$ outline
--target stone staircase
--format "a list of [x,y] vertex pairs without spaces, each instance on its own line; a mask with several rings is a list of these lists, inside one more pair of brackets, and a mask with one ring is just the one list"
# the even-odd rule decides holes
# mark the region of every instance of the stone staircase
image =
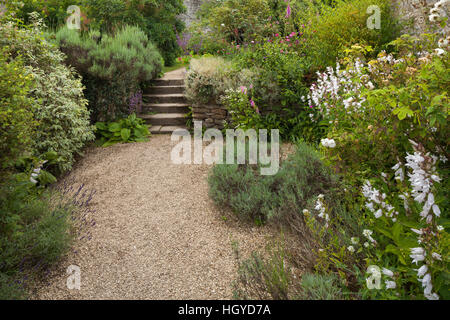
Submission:
[[152,87],[150,87],[144,92],[143,99],[144,102],[142,112],[139,116],[146,121],[146,123],[151,125],[150,130],[151,134],[170,134],[174,131],[179,128],[185,129],[187,120],[186,115],[189,111],[187,101],[184,95],[184,73],[178,70],[167,74],[162,78],[155,80]]

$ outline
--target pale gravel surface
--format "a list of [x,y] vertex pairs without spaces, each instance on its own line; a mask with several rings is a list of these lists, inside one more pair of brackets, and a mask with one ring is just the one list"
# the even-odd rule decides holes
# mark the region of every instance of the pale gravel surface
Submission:
[[[93,216],[97,224],[92,230],[92,240],[76,243],[77,253],[71,253],[50,276],[50,284],[40,288],[34,298],[39,299],[232,299],[231,283],[236,275],[236,266],[231,246],[231,239],[238,241],[245,254],[263,247],[270,232],[267,227],[259,228],[241,223],[230,217],[230,213],[217,208],[208,196],[207,177],[210,167],[205,165],[173,165],[170,160],[170,152],[173,145],[169,135],[154,135],[147,143],[121,144],[106,148],[91,148],[66,179],[85,184],[89,188],[97,191],[91,205],[96,212]],[[81,269],[81,290],[68,290],[66,286],[67,277],[65,271],[68,265],[78,265]],[[226,221],[222,218],[225,214],[229,217]]]

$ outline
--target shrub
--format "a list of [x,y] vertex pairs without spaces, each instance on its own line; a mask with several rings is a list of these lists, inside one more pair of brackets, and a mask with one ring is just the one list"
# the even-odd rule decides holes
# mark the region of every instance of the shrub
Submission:
[[288,160],[283,163],[278,173],[272,176],[259,176],[257,167],[250,165],[217,165],[213,168],[209,178],[209,194],[217,205],[229,207],[242,218],[262,222],[269,220],[289,225],[292,220],[303,221],[301,213],[318,194],[333,194],[333,190],[337,185],[336,179],[322,162],[316,152],[310,147],[302,143],[298,147],[295,155],[291,155]]
[[[299,18],[299,22],[306,25],[304,31],[307,41],[306,49],[308,55],[312,57],[313,61],[314,69],[324,69],[325,67],[334,65],[337,57],[339,57],[343,54],[343,50],[353,44],[368,45],[373,47],[375,52],[379,52],[383,46],[395,38],[399,33],[399,28],[393,13],[390,0],[349,0],[351,1],[338,0],[331,6],[326,5],[310,7],[306,15]],[[381,27],[379,30],[375,29],[368,29],[367,24],[370,15],[366,13],[369,6],[376,6],[380,9]]]
[[[343,68],[334,70],[330,67],[326,74],[320,74],[318,83],[312,87],[310,97],[317,109],[318,115],[330,123],[328,138],[321,141],[326,160],[341,171],[346,182],[350,186],[345,203],[360,227],[349,232],[325,227],[322,220],[319,224],[309,223],[320,238],[325,240],[321,245],[323,254],[319,254],[318,266],[322,272],[337,272],[352,292],[363,298],[386,299],[449,299],[448,276],[448,255],[449,239],[447,230],[448,210],[448,143],[447,139],[448,97],[448,39],[437,40],[437,36],[428,34],[420,37],[403,36],[392,43],[396,51],[394,54],[380,53],[377,58],[367,62],[363,60],[365,48],[353,46]],[[379,290],[369,290],[365,283],[371,281],[371,275],[381,280]],[[330,262],[328,256],[336,257],[335,261]],[[323,205],[325,212],[332,206]]]
[[74,240],[81,235],[86,236],[89,232],[88,226],[93,226],[93,221],[86,215],[90,212],[87,206],[92,197],[86,190],[82,193],[83,185],[76,192],[68,188],[58,191],[35,186],[28,178],[22,179],[22,175],[18,175],[13,179],[9,179],[0,185],[0,292],[0,299],[13,299],[26,298],[29,285],[45,276],[45,271],[59,260],[70,248]]
[[198,59],[192,59],[186,77],[186,89],[185,93],[188,100],[195,105],[199,105],[211,103],[220,104],[222,98],[228,89],[236,89],[240,85],[245,85],[250,86],[254,74],[249,70],[236,70],[232,63],[221,58],[217,57],[204,56]]
[[176,56],[181,52],[176,41],[176,33],[182,31],[184,26],[179,17],[185,10],[182,0],[164,0],[148,1],[144,0],[126,1],[128,2],[113,0],[88,0],[86,4],[89,18],[93,20],[92,25],[103,33],[113,34],[127,25],[132,25],[136,26],[143,31],[152,42],[158,47],[159,51],[163,57],[166,66],[170,66],[174,64]]
[[65,24],[67,17],[69,17],[67,10],[69,6],[74,5],[81,6],[84,0],[22,0],[23,4],[19,12],[18,17],[27,24],[31,23],[32,21],[29,16],[30,13],[35,12],[41,14],[43,18],[46,25],[47,26],[52,29],[55,29],[64,24]]
[[301,286],[302,291],[301,298],[305,300],[343,300],[342,289],[339,285],[339,279],[333,275],[307,274],[302,275]]
[[94,32],[85,37],[80,37],[77,32],[63,28],[56,35],[56,39],[62,51],[68,55],[67,63],[74,66],[82,75],[87,89],[86,95],[90,102],[90,107],[92,111],[92,121],[112,120],[129,115],[129,106],[128,99],[140,90],[140,84],[151,80],[158,76],[162,69],[162,58],[154,46],[148,39],[144,32],[136,27],[126,26],[114,36],[103,36],[99,42],[98,38],[99,34]]
[[254,251],[251,256],[245,260],[241,260],[239,249],[237,243],[233,243],[233,248],[238,266],[238,277],[233,283],[233,293],[235,299],[239,299],[248,300],[252,299],[261,300],[273,299],[278,300],[285,300],[295,296],[295,289],[293,286],[293,278],[287,260],[287,255],[283,247],[279,244],[270,244],[266,249],[265,255]]
[[24,66],[21,58],[12,59],[7,46],[0,51],[0,154],[0,161],[2,165],[0,168],[0,177],[3,177],[3,171],[10,169],[13,162],[20,156],[31,149],[32,141],[32,137],[37,124],[33,117],[34,110],[37,106],[37,102],[29,96],[30,91],[33,85],[33,79]]
[[83,87],[80,80],[73,69],[68,68],[63,64],[64,56],[56,47],[41,37],[40,22],[36,21],[33,27],[29,28],[19,25],[9,23],[4,25],[0,31],[2,45],[7,46],[12,57],[21,55],[28,72],[34,79],[33,87],[30,91],[30,96],[39,102],[33,112],[33,117],[38,123],[37,129],[32,138],[32,151],[34,155],[38,156],[50,151],[56,151],[60,157],[56,169],[61,172],[70,169],[74,161],[74,156],[79,153],[86,142],[94,139],[93,130],[89,123],[89,113],[86,107],[87,102],[83,95]]
[[107,123],[101,122],[97,122],[96,125],[98,133],[101,138],[100,142],[102,145],[104,147],[112,145],[116,143],[139,142],[145,141],[150,134],[148,128],[142,119],[136,117],[136,114],[132,113],[128,118],[122,119],[116,122]]

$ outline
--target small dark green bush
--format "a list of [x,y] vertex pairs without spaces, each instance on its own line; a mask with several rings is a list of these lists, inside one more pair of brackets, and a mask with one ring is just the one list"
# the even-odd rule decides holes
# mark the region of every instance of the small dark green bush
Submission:
[[288,222],[292,217],[290,215],[301,216],[303,210],[320,194],[330,195],[329,199],[333,198],[333,193],[338,184],[337,180],[331,172],[321,161],[317,153],[307,145],[301,142],[298,146],[296,153],[283,163],[278,173],[272,176],[260,176],[259,166],[253,165],[217,165],[213,168],[209,178],[209,193],[212,199],[220,206],[226,206],[232,209],[240,218],[263,222],[269,220]]
[[129,115],[129,99],[140,90],[140,85],[157,77],[161,73],[163,62],[162,57],[144,32],[136,27],[126,26],[114,36],[103,35],[100,40],[100,33],[92,32],[87,36],[82,37],[75,31],[63,28],[55,35],[61,49],[67,56],[66,63],[73,66],[81,73],[86,89],[86,96],[90,102],[89,107],[92,112],[91,118],[94,122],[113,120]]

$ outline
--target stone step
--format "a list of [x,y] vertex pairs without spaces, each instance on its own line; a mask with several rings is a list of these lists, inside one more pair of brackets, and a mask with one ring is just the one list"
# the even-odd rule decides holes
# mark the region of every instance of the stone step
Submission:
[[144,119],[147,123],[156,126],[174,126],[185,125],[187,120],[186,118],[186,114],[182,113],[158,113],[160,114],[150,115],[141,115],[140,118]]
[[143,104],[142,111],[143,109],[143,113],[153,112],[162,113],[188,113],[189,111],[189,106],[188,104],[176,103],[162,103],[158,104]]
[[183,129],[187,130],[186,126],[181,125],[179,126],[165,126],[157,125],[155,126],[151,126],[150,129],[149,129],[152,134],[172,134],[175,130],[179,129]]
[[184,84],[184,79],[157,79],[152,82],[152,84],[155,86],[183,86]]
[[177,103],[175,104],[182,103],[180,104],[185,103],[187,102],[185,96],[182,94],[145,94],[143,97],[144,102],[154,104],[166,104],[170,103],[172,104]]
[[146,94],[183,94],[185,89],[185,87],[183,86],[154,86],[148,88],[143,92]]

